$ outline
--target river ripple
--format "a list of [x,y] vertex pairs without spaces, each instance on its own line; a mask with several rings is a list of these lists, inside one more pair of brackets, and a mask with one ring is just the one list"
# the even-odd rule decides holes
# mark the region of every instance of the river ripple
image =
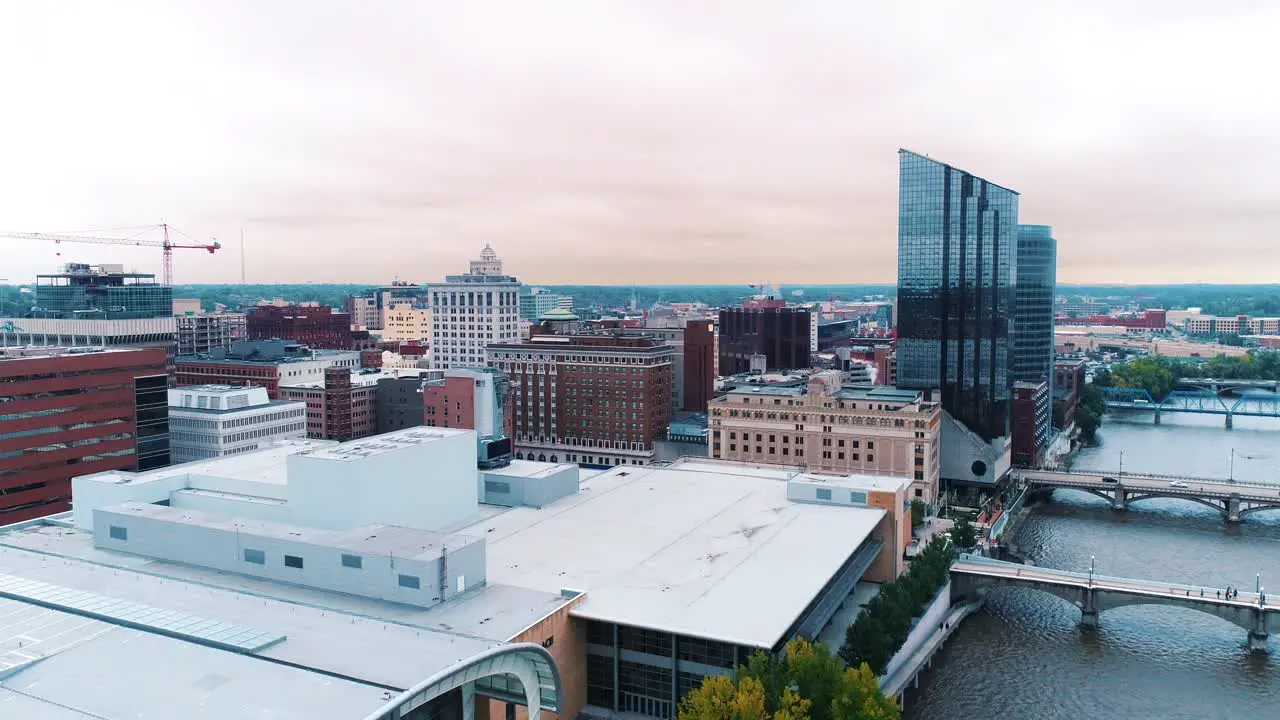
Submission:
[[[1272,655],[1245,652],[1245,630],[1222,620],[1190,610],[1157,606],[1125,607],[1101,613],[1097,631],[1079,628],[1079,611],[1058,598],[1030,590],[1008,589],[993,593],[986,609],[967,620],[921,679],[919,690],[908,692],[906,717],[912,720],[942,720],[992,717],[1007,720],[1078,720],[1082,718],[1280,718],[1280,631],[1271,640]],[[1038,565],[1086,571],[1093,556],[1099,574],[1208,585],[1210,591],[1229,584],[1250,588],[1258,572],[1280,592],[1280,510],[1251,515],[1241,526],[1226,526],[1219,513],[1191,502],[1157,499],[1135,503],[1129,512],[1115,513],[1104,500],[1079,492],[1057,491],[1051,502],[1037,505],[1019,528],[1015,539],[1020,551]],[[1232,431],[1223,430],[1220,417],[1166,415],[1160,427],[1147,418],[1107,419],[1100,447],[1080,453],[1077,469],[1115,469],[1123,450],[1125,471],[1226,477],[1231,448],[1236,448],[1235,478],[1249,481],[1280,482],[1280,421],[1240,419]]]

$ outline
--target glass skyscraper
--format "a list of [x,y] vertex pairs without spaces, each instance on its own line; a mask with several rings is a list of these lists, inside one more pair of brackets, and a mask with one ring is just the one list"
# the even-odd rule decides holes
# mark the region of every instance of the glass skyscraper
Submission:
[[951,166],[906,150],[900,150],[897,384],[907,389],[939,389],[943,408],[971,430],[989,441],[1008,434],[1012,385],[1011,365],[1017,270],[1018,193]]
[[1044,380],[1051,381],[1054,349],[1054,306],[1056,283],[1056,243],[1050,226],[1038,225],[1019,225],[1017,241],[1016,299],[1015,307],[1013,377],[1015,381],[1038,382]]

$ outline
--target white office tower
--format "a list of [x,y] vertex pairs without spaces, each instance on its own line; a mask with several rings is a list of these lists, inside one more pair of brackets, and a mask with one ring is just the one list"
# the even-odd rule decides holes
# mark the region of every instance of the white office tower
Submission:
[[519,342],[519,298],[520,284],[517,278],[502,274],[502,262],[487,244],[478,260],[472,261],[467,274],[446,276],[444,283],[428,285],[428,295],[432,313],[431,364],[435,369],[476,368],[487,366],[486,347],[495,342]]

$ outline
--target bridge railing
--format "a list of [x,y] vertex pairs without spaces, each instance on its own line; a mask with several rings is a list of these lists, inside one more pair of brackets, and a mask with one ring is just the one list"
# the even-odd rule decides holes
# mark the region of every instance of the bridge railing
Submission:
[[[1195,585],[1106,575],[1102,574],[1025,565],[968,554],[961,554],[957,561],[995,569],[1012,570],[1022,569],[1039,574],[1057,576],[1063,579],[1087,583],[1091,580],[1094,585],[1110,585],[1119,589],[1134,589],[1145,592],[1152,592],[1177,596],[1180,592],[1184,596],[1188,593],[1194,597],[1200,597],[1199,592],[1205,590],[1207,594],[1226,588],[1206,585]],[[1241,597],[1256,598],[1256,593],[1241,591]],[[966,568],[958,568],[953,565],[953,571],[964,572]]]
[[1280,489],[1280,483],[1273,483],[1235,480],[1166,474],[1131,472],[1127,471],[1122,474],[1113,474],[1105,470],[1072,472],[1056,470],[1037,470],[1033,469],[1021,470],[1012,471],[1021,478],[1036,474],[1074,476],[1084,479],[1092,477],[1113,477],[1122,482],[1124,478],[1136,478],[1163,481],[1168,480],[1177,480],[1191,483],[1195,483],[1265,488],[1270,489]]

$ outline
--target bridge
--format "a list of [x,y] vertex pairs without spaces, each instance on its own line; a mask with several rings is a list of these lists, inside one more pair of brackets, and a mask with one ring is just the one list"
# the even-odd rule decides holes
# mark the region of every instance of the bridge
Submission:
[[1049,489],[1067,488],[1089,493],[1109,501],[1115,510],[1127,510],[1129,503],[1157,497],[1176,498],[1196,502],[1222,512],[1228,522],[1240,522],[1245,515],[1264,510],[1280,508],[1280,485],[1242,482],[1188,477],[1184,478],[1136,473],[1125,473],[1114,476],[1093,472],[1072,472],[1033,470],[1014,470],[1015,474],[1027,487]]
[[1226,428],[1231,428],[1235,416],[1280,417],[1280,382],[1263,380],[1230,380],[1207,378],[1182,378],[1175,381],[1175,389],[1158,402],[1143,388],[1102,387],[1106,409],[1136,410],[1153,413],[1155,424],[1160,424],[1162,413],[1175,412],[1224,415]]
[[1257,592],[1240,592],[1230,600],[1217,593],[1220,589],[1097,575],[1091,572],[1072,572],[1006,562],[963,554],[951,567],[952,601],[959,602],[981,598],[991,589],[1001,587],[1029,587],[1060,597],[1081,610],[1081,625],[1096,628],[1099,612],[1130,605],[1166,605],[1192,609],[1224,619],[1246,630],[1250,651],[1265,651],[1269,634],[1268,619],[1280,613],[1280,604],[1260,587]]

